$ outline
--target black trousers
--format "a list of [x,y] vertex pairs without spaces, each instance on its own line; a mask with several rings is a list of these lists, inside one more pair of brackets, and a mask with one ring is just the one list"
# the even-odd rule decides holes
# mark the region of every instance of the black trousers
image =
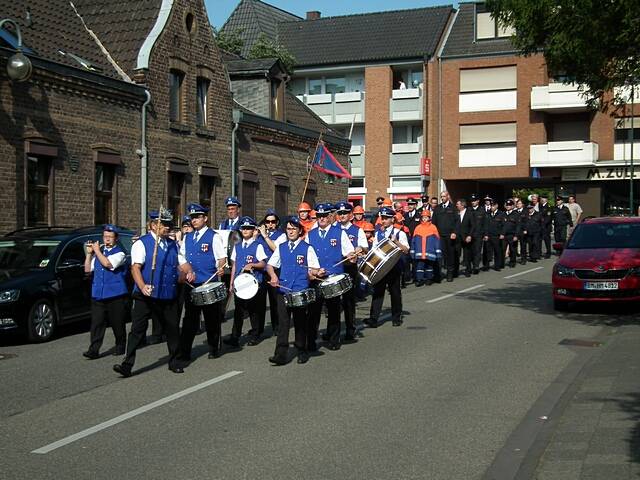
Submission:
[[[513,234],[505,237],[505,241],[506,247],[507,245],[509,249],[509,261],[510,265],[514,265],[516,263],[517,257],[518,241],[513,239],[514,238]],[[503,254],[503,256],[506,255],[506,251]]]
[[341,327],[340,318],[340,311],[341,297],[336,297],[328,299],[320,296],[309,308],[312,322],[312,326],[309,338],[310,344],[314,346],[317,339],[323,304],[327,306],[328,317],[326,333],[330,344],[335,345],[340,344],[340,331]]
[[167,343],[169,354],[169,367],[179,367],[179,362],[178,358],[180,338],[178,313],[177,311],[178,305],[176,299],[166,300],[160,300],[145,296],[139,293],[134,293],[133,297],[131,330],[128,337],[126,356],[122,363],[132,368],[135,362],[136,352],[145,336],[149,318],[157,320],[162,327],[167,337]]
[[462,266],[464,266],[466,272],[470,273],[472,269],[472,263],[473,251],[475,240],[472,239],[471,243],[466,243],[462,238],[459,243],[462,253]]
[[270,318],[273,334],[274,335],[278,335],[279,325],[279,312],[277,304],[277,297],[278,293],[277,291],[277,287],[273,287],[267,284],[267,293],[269,301]]
[[[480,269],[480,264],[483,259],[483,243],[484,245],[483,237],[473,237],[471,245],[472,265],[474,270]],[[483,265],[488,265],[483,262]]]
[[528,232],[527,236],[529,252],[530,257],[532,260],[536,260],[540,259],[541,253],[541,233],[536,233]]
[[486,243],[487,248],[489,257],[493,259],[493,265],[494,269],[500,269],[504,268],[504,260],[505,262],[504,253],[505,253],[504,240],[497,237],[489,237],[489,239]]
[[554,228],[554,238],[555,242],[558,242],[565,243],[567,238],[567,225],[555,225]]
[[236,294],[234,297],[234,303],[235,307],[234,314],[234,321],[231,336],[239,339],[242,335],[242,330],[244,322],[244,317],[248,314],[250,321],[251,329],[248,333],[250,336],[257,339],[260,338],[264,331],[265,321],[266,297],[266,287],[260,286],[259,290],[253,298],[246,300],[239,298]]
[[203,306],[194,305],[191,299],[191,295],[187,293],[184,297],[185,312],[180,339],[180,356],[182,360],[191,361],[191,353],[194,339],[200,327],[200,316],[203,315],[205,322],[205,326],[208,346],[211,353],[218,353],[221,348],[221,328],[223,307],[226,302],[226,300]]
[[[276,342],[275,355],[278,359],[286,360],[289,346],[289,330],[293,324],[295,331],[295,337],[294,344],[299,352],[311,350],[316,350],[314,338],[312,343],[310,336],[312,328],[312,321],[308,313],[308,307],[300,307],[290,308],[286,306],[283,295],[277,292],[275,309],[276,308],[278,312],[279,326],[277,338]],[[313,348],[309,347],[313,342]]]
[[[543,226],[541,234],[541,241],[544,242],[545,247],[546,251],[545,254],[550,256],[551,252],[551,226]],[[541,251],[540,249],[540,253],[541,255]]]
[[345,267],[345,273],[350,276],[352,283],[352,288],[342,295],[342,304],[345,320],[345,334],[346,338],[352,338],[355,336],[356,328],[356,289],[359,279],[356,265],[351,264]]
[[528,257],[529,235],[527,234],[519,237],[519,241],[520,253],[521,263],[526,263],[526,261]]
[[459,266],[459,253],[458,240],[452,240],[449,235],[443,235],[441,238],[441,242],[442,256],[445,268],[446,268],[448,277],[452,277],[453,275],[457,275]]
[[394,268],[380,281],[373,286],[373,291],[370,312],[370,319],[377,323],[383,306],[385,292],[388,288],[390,296],[392,315],[392,321],[402,321],[402,297],[400,285],[401,270]]
[[126,330],[125,323],[128,316],[127,311],[128,305],[128,296],[122,296],[101,300],[92,299],[91,309],[90,345],[88,351],[97,354],[101,348],[108,323],[110,324],[114,334],[116,347],[124,348],[126,344]]
[[489,244],[489,240],[485,241],[483,241],[482,254],[482,258],[483,268],[488,269],[492,260],[493,260],[495,264],[495,259],[493,256],[493,251],[490,245]]

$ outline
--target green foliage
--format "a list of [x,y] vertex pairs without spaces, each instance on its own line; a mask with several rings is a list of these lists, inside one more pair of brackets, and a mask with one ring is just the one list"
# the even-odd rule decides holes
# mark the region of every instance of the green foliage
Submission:
[[219,31],[215,32],[215,42],[219,48],[228,52],[240,55],[244,45],[244,41],[241,37],[244,29],[236,29],[231,31]]
[[541,188],[525,188],[515,189],[511,192],[513,197],[519,197],[524,202],[525,206],[529,203],[528,199],[529,195],[536,194],[540,195],[546,195],[549,200],[549,204],[553,206],[555,205],[555,193],[553,188],[539,187]]
[[531,55],[543,51],[550,73],[564,74],[577,83],[585,85],[585,95],[589,103],[595,107],[599,102],[603,111],[622,100],[618,98],[613,101],[602,95],[614,88],[640,82],[640,2],[636,0],[612,0],[604,1],[582,0],[487,0],[487,6],[493,13],[496,19],[506,25],[514,27],[517,32],[512,41],[515,47],[525,55]]
[[252,59],[265,58],[278,58],[283,64],[288,72],[288,73],[292,73],[295,65],[295,57],[281,45],[272,41],[263,34],[260,35],[249,51],[248,58]]

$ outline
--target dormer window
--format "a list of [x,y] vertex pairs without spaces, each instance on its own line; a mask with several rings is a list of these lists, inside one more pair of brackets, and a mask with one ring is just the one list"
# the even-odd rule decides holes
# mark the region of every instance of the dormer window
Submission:
[[485,4],[475,4],[475,36],[476,40],[482,40],[511,37],[515,34],[515,30],[511,27],[506,27],[502,25],[494,19],[491,12],[487,10]]

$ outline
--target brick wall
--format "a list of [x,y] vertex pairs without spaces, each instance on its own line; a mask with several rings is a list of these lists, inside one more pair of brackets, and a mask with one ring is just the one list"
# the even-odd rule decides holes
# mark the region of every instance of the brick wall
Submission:
[[439,174],[438,170],[439,144],[439,87],[438,62],[433,60],[426,63],[424,67],[425,89],[425,110],[423,132],[424,130],[424,155],[431,159],[431,179],[427,187],[427,191],[430,196],[436,196],[438,192],[438,182]]

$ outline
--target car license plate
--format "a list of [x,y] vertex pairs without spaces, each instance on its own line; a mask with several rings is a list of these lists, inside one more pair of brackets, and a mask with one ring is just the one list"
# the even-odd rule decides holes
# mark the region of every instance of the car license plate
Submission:
[[584,290],[618,290],[618,282],[584,282]]

